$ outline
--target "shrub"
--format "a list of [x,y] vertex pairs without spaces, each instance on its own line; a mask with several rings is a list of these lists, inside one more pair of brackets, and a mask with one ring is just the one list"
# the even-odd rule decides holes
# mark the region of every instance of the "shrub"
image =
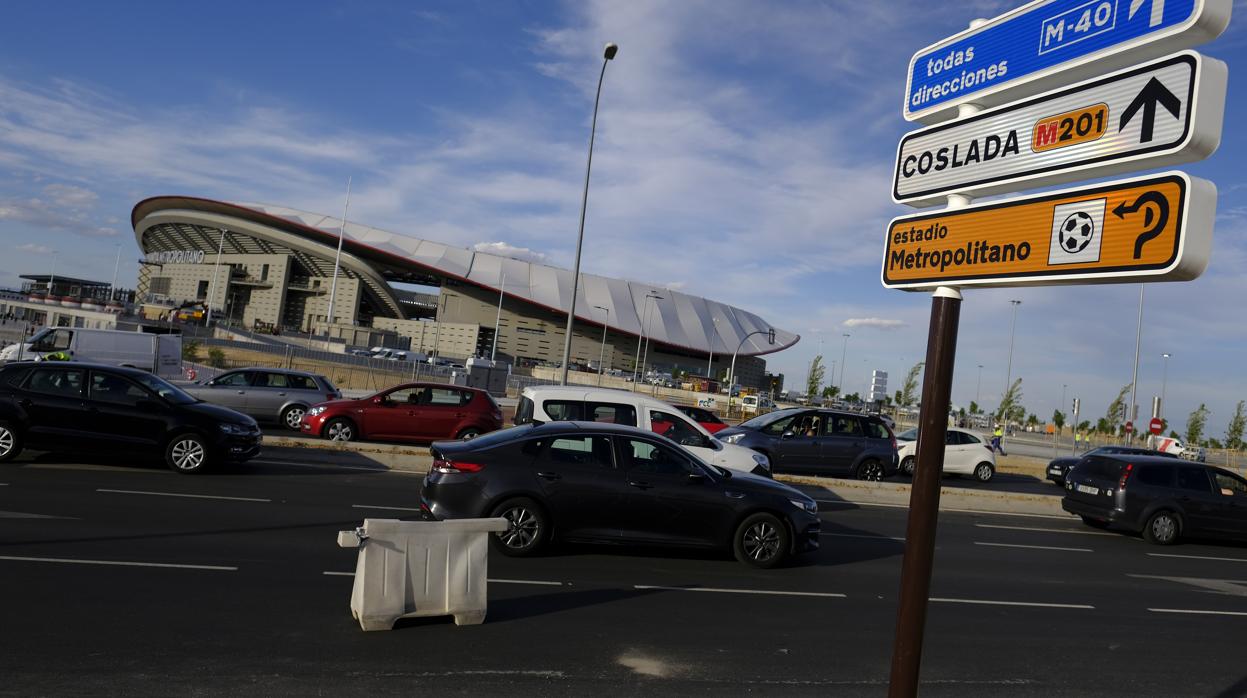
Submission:
[[225,368],[225,355],[222,349],[218,347],[211,347],[208,351],[208,364],[215,368]]

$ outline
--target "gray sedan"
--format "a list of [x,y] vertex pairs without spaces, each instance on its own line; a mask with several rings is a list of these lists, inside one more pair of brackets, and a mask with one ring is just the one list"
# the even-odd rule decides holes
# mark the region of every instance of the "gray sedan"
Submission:
[[304,414],[310,406],[341,398],[341,393],[326,376],[301,371],[263,368],[246,368],[226,372],[202,384],[189,385],[185,390],[201,400],[227,407],[251,416],[259,421],[276,421],[290,429],[298,431]]

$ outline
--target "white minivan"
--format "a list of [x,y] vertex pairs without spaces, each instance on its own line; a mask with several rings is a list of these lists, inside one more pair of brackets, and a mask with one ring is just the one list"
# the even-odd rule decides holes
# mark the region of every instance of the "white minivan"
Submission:
[[767,457],[751,449],[720,441],[676,408],[650,397],[626,391],[570,386],[532,386],[523,389],[515,416],[515,424],[561,421],[601,421],[639,427],[667,436],[707,463],[724,468],[767,476],[771,476],[771,466]]
[[180,378],[182,359],[182,337],[174,334],[155,334],[131,331],[60,327],[48,327],[41,330],[24,342],[12,345],[0,352],[0,363],[23,360],[39,360],[54,354],[68,355],[71,360],[142,369],[167,378]]

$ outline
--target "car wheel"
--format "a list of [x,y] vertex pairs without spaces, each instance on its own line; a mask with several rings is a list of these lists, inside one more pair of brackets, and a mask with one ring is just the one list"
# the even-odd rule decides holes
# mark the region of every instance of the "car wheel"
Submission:
[[1103,529],[1108,528],[1109,522],[1104,520],[1096,519],[1086,515],[1082,515],[1081,518],[1085,525],[1095,528]]
[[192,433],[182,433],[174,436],[169,442],[165,451],[166,464],[172,469],[180,473],[190,474],[202,472],[208,464],[208,454],[207,447],[202,437]]
[[456,438],[466,441],[475,438],[481,434],[481,430],[474,427],[470,427],[463,430],[458,434]]
[[914,476],[915,464],[915,458],[912,456],[907,456],[900,462],[900,469],[903,474],[910,477]]
[[777,517],[768,513],[758,513],[750,516],[741,523],[736,532],[733,541],[733,551],[737,560],[752,566],[762,568],[772,568],[782,563],[790,548],[790,538],[786,527]]
[[981,483],[987,483],[994,477],[994,467],[988,462],[981,462],[976,466],[973,474],[975,479]]
[[1143,535],[1145,539],[1152,543],[1160,545],[1171,545],[1177,541],[1180,533],[1181,525],[1178,515],[1171,511],[1162,510],[1154,513],[1148,520],[1143,530]]
[[292,405],[285,408],[281,415],[281,421],[287,428],[296,431],[301,431],[301,422],[305,414],[307,408],[301,405]]
[[884,468],[881,462],[875,459],[867,459],[858,466],[855,473],[856,479],[871,481],[881,481],[884,477]]
[[357,437],[355,427],[352,422],[346,419],[339,418],[331,420],[324,428],[323,431],[324,438],[333,441],[354,441]]
[[21,436],[14,425],[8,422],[0,422],[0,462],[8,461],[16,457],[22,451],[22,443]]
[[532,555],[543,547],[549,531],[549,522],[543,510],[532,499],[520,497],[504,501],[492,510],[491,516],[507,519],[509,526],[506,531],[495,534],[494,540],[496,548],[505,555],[518,557]]

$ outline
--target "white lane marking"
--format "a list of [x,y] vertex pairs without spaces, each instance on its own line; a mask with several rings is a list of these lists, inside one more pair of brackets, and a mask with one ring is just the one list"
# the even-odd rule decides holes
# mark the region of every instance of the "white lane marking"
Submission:
[[1009,601],[974,599],[963,599],[951,598],[929,597],[929,601],[936,602],[987,605],[1018,606],[1027,607],[1054,608],[1081,609],[1095,609],[1093,605],[1031,602]]
[[0,519],[52,519],[79,520],[75,517],[70,517],[19,512],[5,511],[0,511]]
[[271,499],[209,495],[178,493],[147,491],[140,491],[113,489],[99,488],[95,492],[104,493],[125,494],[151,496],[159,496],[203,499],[268,503],[272,501]]
[[490,578],[486,581],[490,583],[507,584],[532,585],[545,586],[570,586],[570,583],[554,581],[532,580],[506,579],[498,579]]
[[1080,535],[1108,536],[1121,537],[1116,534],[1100,531],[1085,531],[1069,529],[1017,526],[992,524],[974,523],[976,527],[992,529],[1017,530],[1022,531],[1041,532],[1060,533]]
[[905,537],[876,535],[860,534],[852,534],[825,532],[820,533],[820,535],[825,536],[852,538],[899,541],[905,541]]
[[0,556],[0,560],[36,562],[116,566],[163,568],[224,571],[238,571],[238,566],[224,566],[142,562],[55,558],[12,556]]
[[845,594],[840,593],[767,590],[700,587],[663,586],[657,585],[634,585],[633,589],[645,590],[681,591],[696,592],[748,594],[832,598],[846,598]]
[[285,461],[278,461],[263,459],[253,459],[246,462],[263,465],[268,465],[322,469],[330,468],[356,470],[363,471],[381,473],[412,474],[424,475],[426,472],[420,472],[396,470],[382,467],[355,466],[351,465],[327,463],[323,464],[319,464],[297,463]]
[[1155,557],[1175,558],[1186,559],[1192,559],[1220,561],[1247,562],[1247,559],[1238,558],[1203,556],[1172,554],[1157,553],[1146,553],[1147,555]]
[[1151,612],[1161,613],[1182,614],[1209,615],[1242,616],[1247,616],[1247,612],[1225,611],[1190,609],[1152,608],[1146,609]]
[[[1005,516],[1052,519],[1070,521],[1073,515],[1050,515],[1012,512],[990,511],[956,508],[948,508],[940,507],[941,512],[963,513],[990,516]],[[909,504],[897,504],[858,502],[847,500],[816,500],[817,503],[834,505],[838,504],[860,506],[894,508],[909,509]]]
[[1147,579],[1154,579],[1188,585],[1197,587],[1206,593],[1209,592],[1226,595],[1247,597],[1247,580],[1208,579],[1204,578],[1132,574],[1127,574],[1127,577]]
[[419,508],[377,505],[370,505],[354,504],[351,508],[367,509],[390,510],[420,512]]
[[351,577],[356,576],[354,572],[325,571],[324,571],[322,575],[331,576],[347,576]]
[[983,542],[975,541],[975,545],[997,547],[1045,550],[1063,551],[1080,552],[1094,552],[1092,549],[1033,545],[999,543]]

